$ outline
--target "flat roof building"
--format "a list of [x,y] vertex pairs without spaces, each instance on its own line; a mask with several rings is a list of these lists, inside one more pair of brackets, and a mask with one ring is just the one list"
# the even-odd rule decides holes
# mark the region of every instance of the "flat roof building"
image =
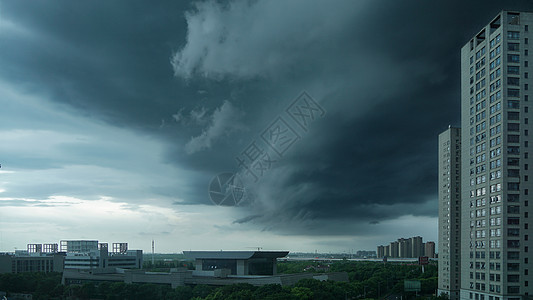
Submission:
[[218,269],[228,269],[231,275],[273,275],[277,274],[276,263],[277,258],[288,256],[289,251],[183,251],[184,255],[187,257],[195,260],[195,267],[197,272],[208,271],[212,271]]
[[62,272],[64,263],[65,256],[64,253],[36,253],[31,255],[26,252],[26,255],[21,255],[21,251],[17,254],[9,253],[0,253],[0,273],[14,273],[37,272]]
[[58,252],[58,244],[27,244],[27,250],[16,250],[15,253],[0,253],[0,273],[41,272],[61,272],[65,269],[95,269],[106,268],[141,269],[143,264],[143,259],[142,250],[128,250],[127,243],[114,243],[113,248],[114,252],[108,252],[108,243],[99,243],[95,240],[64,240],[60,242],[62,252]]

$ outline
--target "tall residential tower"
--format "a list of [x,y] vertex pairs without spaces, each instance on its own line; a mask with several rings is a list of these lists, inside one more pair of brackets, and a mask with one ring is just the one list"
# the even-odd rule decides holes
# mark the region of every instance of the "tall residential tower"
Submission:
[[460,237],[461,229],[461,182],[461,132],[460,128],[450,128],[439,135],[438,143],[439,163],[439,172],[438,176],[439,190],[439,241],[438,239],[439,249],[438,284],[439,294],[443,293],[448,294],[449,298],[453,300],[458,299],[459,295],[461,274],[460,267],[461,256],[460,245],[461,241]]
[[453,249],[450,244],[450,252],[461,251],[460,299],[489,300],[516,300],[525,299],[533,295],[533,276],[530,271],[532,265],[531,258],[530,220],[529,191],[533,191],[532,161],[529,157],[532,126],[530,122],[529,104],[530,84],[533,89],[533,81],[530,76],[529,53],[533,27],[533,13],[525,12],[502,11],[495,18],[468,41],[461,51],[461,125],[462,129],[461,166],[461,249]]

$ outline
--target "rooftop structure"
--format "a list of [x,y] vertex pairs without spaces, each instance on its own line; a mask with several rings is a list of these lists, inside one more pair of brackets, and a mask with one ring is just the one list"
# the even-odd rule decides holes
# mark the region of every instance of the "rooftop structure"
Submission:
[[227,269],[230,271],[229,275],[273,275],[277,274],[276,263],[277,258],[281,258],[287,256],[289,252],[287,251],[184,251],[185,256],[195,260],[196,273],[199,274],[206,271],[213,271],[217,269]]

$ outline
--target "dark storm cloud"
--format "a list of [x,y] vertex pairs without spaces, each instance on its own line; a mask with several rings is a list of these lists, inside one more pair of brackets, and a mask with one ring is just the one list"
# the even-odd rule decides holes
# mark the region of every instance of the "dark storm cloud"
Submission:
[[[260,77],[267,85],[290,79],[295,86],[303,86],[317,93],[328,114],[298,146],[255,186],[249,186],[255,198],[249,216],[236,220],[237,224],[252,223],[269,230],[302,234],[363,233],[368,229],[362,224],[372,224],[406,215],[437,216],[436,185],[436,136],[450,124],[459,124],[459,48],[480,28],[501,9],[500,3],[492,2],[481,12],[477,3],[469,3],[460,10],[451,2],[432,3],[416,1],[379,1],[371,3],[342,2],[321,15],[327,18],[333,10],[337,18],[335,24],[344,26],[313,26],[312,22],[300,22],[304,18],[312,19],[325,3],[320,1],[315,7],[299,7],[300,18],[294,14],[289,19],[278,18],[275,25],[269,23],[269,4],[234,2],[228,6],[204,2],[188,15],[189,34],[186,47],[175,55],[173,65],[177,75],[188,79],[195,76],[219,80],[223,78],[246,80]],[[290,28],[289,33],[276,31],[276,38],[259,34],[263,28],[275,27],[297,25]],[[315,86],[322,79],[331,81],[331,77],[338,81],[333,88]],[[234,22],[245,26],[253,18],[251,32],[238,31]],[[523,10],[526,1],[510,5]],[[355,18],[343,19],[346,10]]]
[[[326,116],[314,123],[308,134],[256,185],[250,186],[255,197],[248,210],[235,224],[254,226],[287,234],[372,234],[368,226],[405,215],[436,216],[437,135],[450,124],[459,125],[459,48],[501,9],[533,9],[530,1],[393,1],[339,1],[333,5],[326,1],[256,1],[202,2],[184,5],[174,1],[157,3],[92,1],[80,3],[66,2],[36,2],[29,7],[15,2],[3,2],[2,9],[23,34],[6,34],[0,48],[1,76],[14,84],[51,95],[55,101],[70,104],[89,116],[160,138],[167,144],[166,162],[196,171],[196,177],[189,178],[188,189],[179,191],[169,187],[151,187],[155,193],[167,196],[177,193],[183,201],[176,205],[193,203],[208,204],[207,183],[217,173],[236,169],[235,157],[303,90],[307,90],[327,111]],[[77,149],[91,152],[99,149]],[[111,157],[117,153],[101,153]]]

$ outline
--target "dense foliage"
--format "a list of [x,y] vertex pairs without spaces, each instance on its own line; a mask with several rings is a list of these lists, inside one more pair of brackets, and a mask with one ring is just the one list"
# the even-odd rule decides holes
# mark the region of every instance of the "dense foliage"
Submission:
[[435,264],[424,267],[426,271],[422,274],[420,266],[414,265],[390,263],[339,261],[330,263],[306,262],[278,262],[278,272],[283,273],[316,272],[348,272],[350,282],[325,282],[309,279],[299,281],[295,286],[287,287],[282,287],[278,285],[268,285],[257,287],[247,284],[238,284],[221,287],[212,287],[203,285],[178,287],[174,289],[167,285],[139,284],[126,284],[118,282],[91,283],[65,286],[61,285],[61,273],[47,273],[0,274],[0,291],[32,293],[35,300],[44,299],[116,299],[185,299],[201,300],[236,299],[347,299],[382,298],[388,295],[401,295],[405,298],[415,298],[414,292],[403,293],[404,280],[420,280],[422,285],[421,295],[431,295],[435,293],[437,286],[437,268]]

